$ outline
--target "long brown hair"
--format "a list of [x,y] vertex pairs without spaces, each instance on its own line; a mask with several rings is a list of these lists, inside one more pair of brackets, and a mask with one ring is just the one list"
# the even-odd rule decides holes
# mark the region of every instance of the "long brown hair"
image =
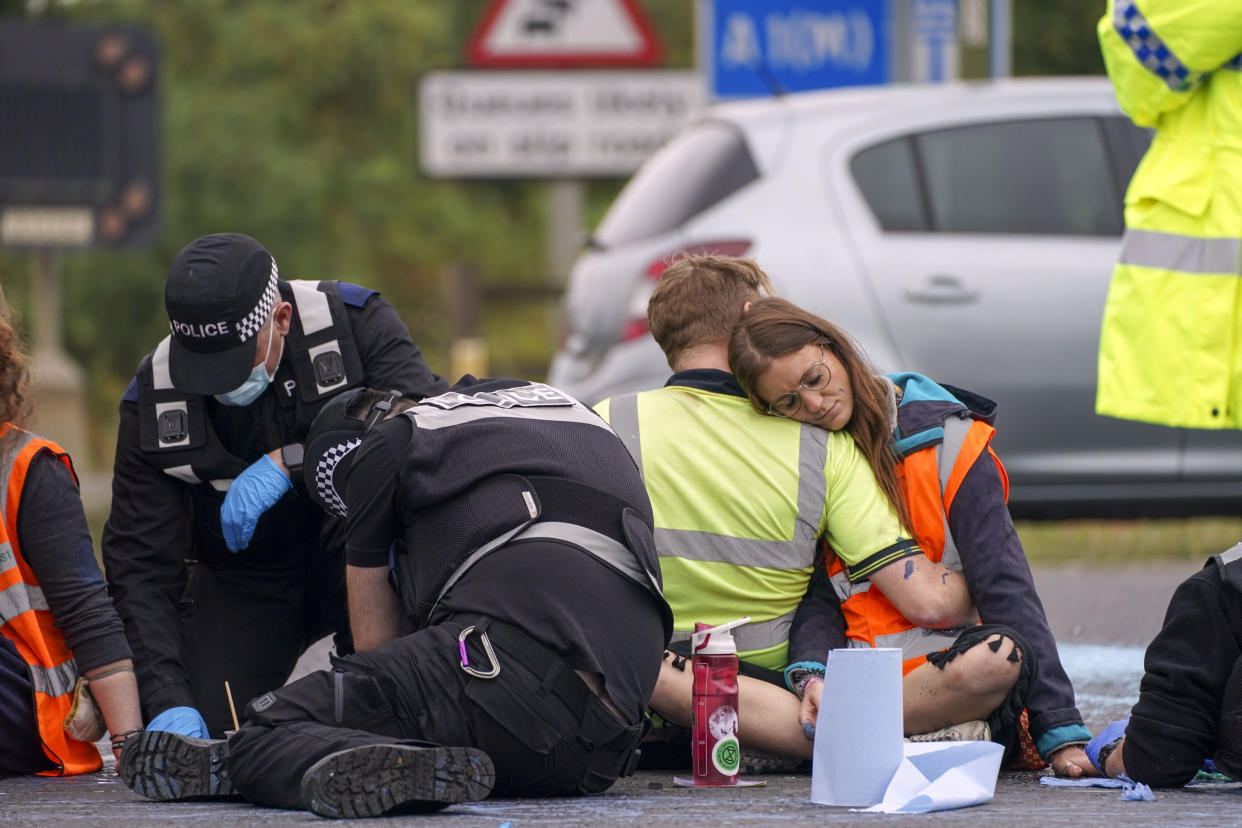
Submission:
[[892,433],[888,383],[876,372],[852,337],[838,326],[784,299],[769,297],[754,301],[735,326],[729,344],[729,364],[757,412],[767,413],[767,403],[756,392],[756,379],[774,360],[809,345],[824,345],[844,364],[853,390],[853,413],[844,430],[852,436],[866,458],[880,486],[905,528],[912,533],[912,522],[899,485]]
[[0,424],[9,423],[21,426],[29,414],[30,402],[26,394],[27,368],[27,361],[23,346],[11,322],[11,313],[0,288]]

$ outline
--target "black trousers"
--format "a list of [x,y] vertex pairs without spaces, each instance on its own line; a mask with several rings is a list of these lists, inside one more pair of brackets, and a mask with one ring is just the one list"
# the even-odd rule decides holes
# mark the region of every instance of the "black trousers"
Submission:
[[6,637],[0,635],[0,775],[26,775],[54,768],[53,764],[43,752],[41,738],[38,734],[34,691],[28,666],[13,643]]
[[[298,789],[304,772],[320,758],[347,748],[376,744],[475,746],[490,755],[498,774],[494,793],[503,796],[555,796],[604,791],[621,775],[632,771],[644,724],[622,722],[588,690],[573,703],[562,689],[584,684],[563,661],[544,648],[537,659],[507,624],[475,616],[453,618],[370,651],[334,660],[334,670],[318,672],[254,700],[246,712],[246,722],[230,742],[229,771],[236,789],[252,802],[286,808],[302,808]],[[498,676],[488,679],[468,675],[460,665],[458,633],[470,626],[485,627],[501,667]],[[470,665],[488,665],[489,660],[476,633],[467,638]]]
[[256,545],[227,561],[191,564],[181,607],[183,651],[195,707],[205,719],[212,737],[220,738],[234,726],[223,682],[228,681],[236,710],[240,712],[252,698],[284,685],[304,650],[326,635],[335,633],[338,652],[353,651],[349,640],[345,597],[343,543],[325,528],[321,542],[316,531],[308,531],[300,554],[290,554],[288,549],[272,551]]

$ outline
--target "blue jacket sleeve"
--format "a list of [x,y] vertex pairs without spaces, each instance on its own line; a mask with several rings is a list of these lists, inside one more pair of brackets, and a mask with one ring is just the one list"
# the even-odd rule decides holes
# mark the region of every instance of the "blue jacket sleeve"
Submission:
[[802,662],[823,665],[829,650],[846,646],[845,623],[838,598],[828,578],[826,568],[826,557],[821,548],[806,593],[795,612],[790,633],[788,661],[791,665]]

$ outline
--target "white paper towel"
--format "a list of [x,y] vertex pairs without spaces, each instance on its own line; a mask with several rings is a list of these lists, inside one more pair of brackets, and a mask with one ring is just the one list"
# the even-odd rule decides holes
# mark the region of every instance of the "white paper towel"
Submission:
[[989,741],[965,741],[961,742],[903,743],[904,757],[879,803],[865,810],[871,812],[902,813],[921,813],[959,808],[980,804],[992,800],[1004,747]]
[[838,649],[828,652],[820,713],[815,736],[811,799],[819,805],[868,806],[881,802],[889,783],[903,761],[902,652],[895,648]]

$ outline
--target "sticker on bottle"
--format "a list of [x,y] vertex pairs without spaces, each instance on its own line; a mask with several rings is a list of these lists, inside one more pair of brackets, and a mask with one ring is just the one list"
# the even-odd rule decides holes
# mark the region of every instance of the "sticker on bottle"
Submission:
[[707,723],[709,732],[714,739],[719,740],[737,736],[738,727],[738,713],[732,705],[725,704],[718,707],[710,715]]
[[716,743],[711,754],[712,762],[717,771],[727,776],[737,775],[740,765],[740,744],[736,737],[731,736]]

